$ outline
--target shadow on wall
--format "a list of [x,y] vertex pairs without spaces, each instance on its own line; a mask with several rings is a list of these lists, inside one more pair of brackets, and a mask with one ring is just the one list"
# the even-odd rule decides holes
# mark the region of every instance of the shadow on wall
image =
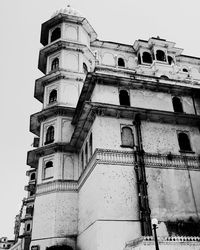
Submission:
[[169,236],[200,236],[200,220],[194,220],[194,219],[190,217],[188,220],[183,220],[169,221],[165,222]]

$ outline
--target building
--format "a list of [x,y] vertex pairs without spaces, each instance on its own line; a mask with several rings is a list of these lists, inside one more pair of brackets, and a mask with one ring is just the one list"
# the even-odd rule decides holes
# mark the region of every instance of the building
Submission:
[[35,149],[28,152],[27,163],[30,167],[26,174],[31,178],[26,188],[28,196],[24,201],[24,213],[21,222],[25,225],[20,237],[26,242],[24,249],[38,250],[52,249],[109,250],[154,249],[151,219],[158,218],[159,224],[157,231],[160,243],[167,249],[200,249],[200,229],[199,225],[200,207],[200,158],[200,58],[184,55],[182,49],[176,47],[175,43],[154,36],[148,40],[136,40],[133,45],[98,40],[96,33],[85,17],[69,6],[53,14],[51,19],[42,24],[41,35],[42,48],[39,53],[38,67],[45,75],[35,81],[34,97],[43,104],[42,110],[30,117],[30,131],[37,136],[34,140]]
[[13,240],[8,240],[7,237],[1,237],[0,240],[0,250],[2,250],[9,249],[13,246],[14,242]]

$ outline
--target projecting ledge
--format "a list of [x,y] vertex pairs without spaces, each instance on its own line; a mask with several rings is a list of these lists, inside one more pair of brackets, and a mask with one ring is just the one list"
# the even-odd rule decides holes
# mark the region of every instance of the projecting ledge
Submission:
[[[189,250],[187,249],[195,250],[199,250],[200,248],[200,237],[178,236],[176,237],[159,237],[158,239],[158,243],[161,249],[164,250],[169,250],[167,249],[174,250]],[[149,250],[153,250],[155,249],[155,245],[154,238],[150,236],[145,236],[147,237],[141,237],[129,242],[127,242],[125,247],[124,250],[144,250],[148,249]]]

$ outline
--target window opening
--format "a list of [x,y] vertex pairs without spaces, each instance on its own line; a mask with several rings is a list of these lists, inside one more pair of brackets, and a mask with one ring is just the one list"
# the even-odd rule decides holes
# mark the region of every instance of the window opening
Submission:
[[87,165],[88,161],[88,143],[86,143],[85,148],[85,162]]
[[129,95],[127,90],[120,90],[119,95],[120,106],[121,105],[131,106],[130,105],[130,100]]
[[134,145],[134,136],[131,128],[129,127],[123,127],[121,132],[122,146],[127,147],[131,147],[131,149]]
[[175,112],[183,113],[183,110],[182,103],[179,97],[173,97],[172,100],[174,111]]
[[143,63],[146,63],[151,64],[152,62],[152,57],[150,53],[148,52],[143,52],[142,57]]
[[157,50],[156,53],[156,59],[159,61],[166,61],[166,57],[164,51],[160,50]]
[[48,161],[45,165],[44,172],[44,179],[51,178],[53,177],[53,162],[52,161]]
[[51,42],[52,42],[60,38],[61,36],[61,29],[59,27],[55,28],[52,32],[51,37]]
[[51,66],[51,70],[55,70],[59,68],[59,59],[57,57],[53,59]]
[[167,79],[165,80],[169,79],[168,76],[164,75],[161,75],[160,78],[163,79]]
[[188,69],[187,68],[183,68],[182,71],[188,73]]
[[118,58],[118,66],[123,67],[125,67],[125,62],[123,58]]
[[93,144],[92,133],[90,134],[89,143],[89,154],[91,158],[93,151]]
[[26,229],[28,231],[30,231],[30,224],[28,222]]
[[54,128],[55,127],[51,126],[49,127],[48,128],[46,134],[46,138],[45,145],[53,142],[54,140]]
[[170,56],[166,57],[168,58],[168,62],[170,65],[174,63],[174,61],[172,57]]
[[49,104],[53,103],[57,101],[57,89],[56,91],[55,89],[51,91],[49,97]]
[[82,150],[81,157],[81,167],[83,171],[84,168],[84,152]]
[[88,73],[88,69],[86,64],[84,62],[83,65],[83,71],[86,75]]
[[189,138],[187,134],[183,132],[180,132],[178,135],[178,139],[180,150],[185,151],[191,151],[191,147]]
[[141,64],[141,57],[139,52],[138,57],[138,64]]
[[35,173],[32,173],[30,177],[30,180],[35,180]]

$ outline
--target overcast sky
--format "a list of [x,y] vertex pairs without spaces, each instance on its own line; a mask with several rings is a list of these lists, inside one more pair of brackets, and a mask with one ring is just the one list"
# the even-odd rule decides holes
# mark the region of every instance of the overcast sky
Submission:
[[24,188],[28,180],[24,172],[30,168],[26,164],[26,152],[30,150],[34,135],[29,132],[29,118],[31,114],[39,111],[42,107],[40,103],[33,98],[34,83],[36,79],[43,75],[37,68],[39,49],[43,46],[39,43],[41,24],[50,18],[55,11],[65,7],[69,4],[85,16],[96,31],[98,35],[98,39],[113,41],[121,43],[133,44],[136,39],[148,39],[153,36],[157,36],[175,42],[176,46],[184,49],[184,54],[200,57],[200,36],[199,32],[200,17],[199,13],[200,7],[200,0],[125,0],[68,0],[0,0],[0,27],[1,35],[0,44],[1,52],[0,57],[1,85],[0,112],[1,116],[0,131],[0,157],[1,155],[0,194],[1,199],[0,206],[0,236],[7,236],[12,240],[15,215],[19,212],[22,198],[26,196]]

